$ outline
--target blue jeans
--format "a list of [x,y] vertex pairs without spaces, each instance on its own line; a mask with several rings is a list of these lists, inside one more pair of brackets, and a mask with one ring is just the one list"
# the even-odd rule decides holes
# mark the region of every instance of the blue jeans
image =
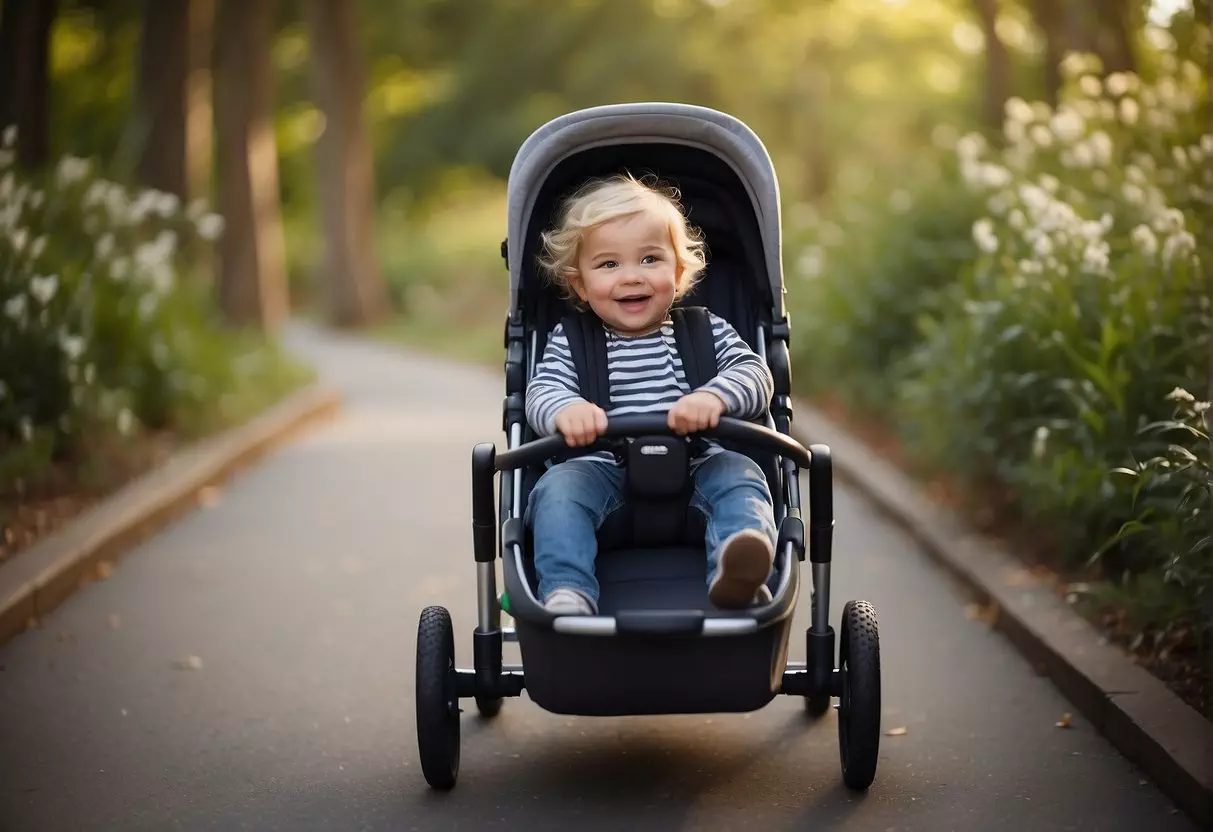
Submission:
[[[597,605],[600,591],[594,568],[597,551],[596,533],[606,519],[624,505],[626,471],[610,462],[576,459],[552,466],[540,477],[529,499],[525,519],[532,529],[535,565],[539,580],[540,602],[553,590],[563,586],[582,592]],[[775,547],[777,535],[770,492],[762,469],[746,455],[725,450],[705,458],[692,473],[694,486],[690,504],[705,516],[708,582],[714,576],[723,542],[742,529],[755,529],[767,535]]]

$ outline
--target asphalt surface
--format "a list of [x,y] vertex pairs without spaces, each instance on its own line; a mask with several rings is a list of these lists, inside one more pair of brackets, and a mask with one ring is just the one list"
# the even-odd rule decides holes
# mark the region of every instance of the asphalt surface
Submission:
[[[860,830],[1189,830],[1195,826],[1076,713],[1068,730],[1055,725],[1072,707],[999,636],[965,614],[965,600],[914,544],[848,489],[838,487],[832,621],[848,597],[873,601],[881,624],[885,729],[907,729],[883,738],[877,779],[866,796],[851,795],[841,783],[834,713],[810,724],[797,699],[782,697],[752,715],[600,719],[563,717],[544,712],[523,696],[486,724],[467,703],[460,782],[449,795],[428,790],[417,760],[412,694],[416,622],[425,604],[446,604],[455,619],[459,664],[470,667],[475,608],[469,493],[470,448],[476,441],[500,441],[501,384],[496,374],[298,328],[290,336],[348,396],[344,414],[237,478],[213,505],[192,514],[130,554],[109,578],[74,596],[43,625],[0,649],[0,831],[53,830],[774,830],[848,828]],[[803,641],[793,637],[792,659],[803,659]]]

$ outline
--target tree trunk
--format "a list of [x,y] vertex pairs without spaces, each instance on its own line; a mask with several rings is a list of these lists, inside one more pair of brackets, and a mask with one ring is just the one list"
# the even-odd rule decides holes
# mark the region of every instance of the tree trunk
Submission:
[[1130,0],[1093,0],[1098,30],[1096,43],[1105,73],[1120,72],[1136,72],[1136,62],[1132,42],[1132,33],[1134,29],[1133,8]]
[[138,171],[140,180],[147,186],[175,194],[185,201],[209,193],[212,116],[210,98],[210,62],[214,9],[213,0],[145,0],[139,67],[137,121],[139,156]]
[[276,331],[286,318],[288,308],[283,230],[280,212],[276,143],[273,128],[273,86],[270,46],[274,25],[274,0],[221,0],[217,44],[216,115],[220,172],[220,209],[226,224],[220,245],[219,302],[229,321],[238,326],[253,326],[268,332]]
[[997,20],[999,0],[974,0],[976,9],[985,40],[986,70],[985,97],[983,120],[994,135],[1001,136],[1001,130],[1003,125],[1005,104],[1009,95],[1009,59],[1007,51],[997,32],[996,24]]
[[313,80],[316,100],[325,117],[325,128],[319,140],[317,161],[325,243],[325,253],[322,278],[330,322],[339,326],[363,326],[379,317],[385,309],[386,294],[375,250],[373,216],[374,190],[372,155],[362,115],[364,72],[358,42],[357,6],[345,0],[309,0],[308,8],[311,33]]
[[49,119],[50,76],[49,69],[51,28],[58,9],[58,0],[6,0],[0,8],[0,129],[15,125],[18,131],[17,160],[19,165],[28,170],[36,170],[45,166],[51,158]]
[[1065,17],[1065,9],[1058,6],[1055,0],[1032,0],[1029,6],[1031,14],[1044,39],[1045,50],[1043,71],[1044,75],[1045,100],[1051,107],[1055,107],[1059,101],[1062,79],[1060,66],[1067,48]]

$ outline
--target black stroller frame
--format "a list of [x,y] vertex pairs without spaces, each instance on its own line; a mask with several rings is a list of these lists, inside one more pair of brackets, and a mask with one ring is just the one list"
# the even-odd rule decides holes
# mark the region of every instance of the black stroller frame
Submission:
[[[817,443],[806,449],[789,435],[792,417],[788,319],[783,307],[778,184],[770,160],[758,137],[737,119],[714,110],[682,104],[631,104],[591,108],[563,116],[538,129],[521,147],[509,176],[509,235],[501,247],[511,275],[510,307],[506,321],[503,423],[509,449],[499,452],[493,443],[476,444],[472,454],[473,549],[477,570],[477,624],[473,634],[473,670],[456,667],[451,614],[439,605],[423,609],[417,639],[416,701],[418,744],[424,777],[434,789],[453,788],[459,770],[460,699],[474,699],[482,717],[496,716],[505,698],[522,695],[554,713],[608,716],[753,711],[782,694],[803,697],[808,714],[820,718],[837,696],[839,744],[844,783],[865,790],[874,779],[880,738],[880,660],[876,614],[866,601],[848,601],[843,607],[835,664],[836,632],[829,622],[833,519],[832,468],[829,447]],[[585,177],[642,167],[678,184],[692,222],[705,228],[711,253],[707,276],[689,299],[726,317],[770,367],[776,387],[764,425],[724,417],[716,429],[699,434],[752,457],[763,467],[774,501],[779,532],[769,603],[743,611],[718,611],[706,601],[702,528],[686,508],[685,489],[643,494],[644,512],[687,512],[676,533],[657,533],[630,511],[599,535],[600,612],[593,616],[552,616],[538,600],[525,515],[525,500],[545,461],[569,450],[560,436],[536,438],[525,419],[525,388],[561,310],[559,299],[538,281],[534,265],[539,231],[549,223],[557,200]],[[685,464],[685,440],[670,433],[663,414],[611,418],[604,436],[578,453],[612,449],[627,457],[630,449]],[[800,563],[807,558],[812,569],[811,608],[804,663],[787,662],[787,645],[800,587]],[[503,644],[518,642],[524,663],[504,665]],[[802,518],[799,469],[808,472],[808,523]],[[501,557],[505,594],[498,599],[497,557]],[[503,605],[515,620],[515,627],[502,626]]]

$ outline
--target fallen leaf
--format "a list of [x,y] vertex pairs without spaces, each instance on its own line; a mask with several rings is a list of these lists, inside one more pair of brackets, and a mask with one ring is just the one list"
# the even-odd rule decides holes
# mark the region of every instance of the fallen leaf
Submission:
[[208,486],[201,489],[198,493],[197,500],[199,505],[203,507],[211,507],[218,504],[222,499],[222,490],[214,486]]
[[983,604],[977,603],[972,603],[965,606],[965,614],[968,619],[981,621],[990,625],[997,620],[999,611],[998,605],[994,603]]
[[903,726],[890,729],[884,733],[888,736],[902,736],[908,734],[908,728]]
[[202,660],[197,656],[190,656],[176,661],[174,665],[176,669],[185,670],[196,670],[202,668]]
[[1068,712],[1062,714],[1061,719],[1055,723],[1055,727],[1062,728],[1071,728],[1072,714]]

